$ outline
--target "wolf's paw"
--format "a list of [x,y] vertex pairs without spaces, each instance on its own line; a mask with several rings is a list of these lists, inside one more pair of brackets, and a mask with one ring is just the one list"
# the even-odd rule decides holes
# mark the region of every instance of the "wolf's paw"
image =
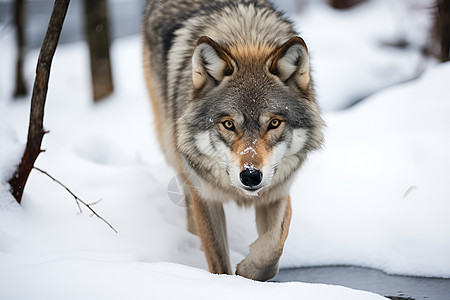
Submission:
[[264,281],[268,280],[272,278],[277,274],[278,270],[278,262],[272,265],[261,267],[254,264],[249,258],[245,258],[244,260],[240,262],[237,266],[236,275],[238,275],[251,279],[260,281]]

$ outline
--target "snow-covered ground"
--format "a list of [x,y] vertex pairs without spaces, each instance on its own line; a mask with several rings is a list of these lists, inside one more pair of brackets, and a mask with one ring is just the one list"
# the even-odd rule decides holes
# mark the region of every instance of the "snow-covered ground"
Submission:
[[[140,41],[138,36],[117,40],[113,45],[112,52],[116,91],[110,98],[97,105],[91,102],[87,46],[81,43],[60,46],[54,59],[46,108],[45,126],[50,132],[44,139],[43,147],[47,151],[39,156],[36,165],[62,181],[86,202],[102,201],[92,207],[118,230],[117,234],[86,210],[80,215],[74,200],[65,190],[41,173],[32,171],[21,206],[16,205],[5,183],[19,160],[26,140],[29,106],[28,99],[11,100],[14,58],[13,37],[8,35],[1,39],[0,76],[0,299],[125,299],[181,299],[238,298],[361,299],[382,299],[376,295],[335,286],[294,283],[260,283],[235,276],[209,275],[198,237],[185,231],[185,210],[168,199],[168,184],[176,174],[166,164],[158,147],[152,125],[151,110],[144,85],[140,57]],[[280,267],[346,264],[372,267],[397,274],[450,277],[450,184],[450,117],[450,64],[431,65],[418,56],[419,47],[403,50],[384,48],[378,42],[395,38],[399,31],[387,11],[389,1],[377,1],[346,12],[336,12],[320,4],[314,5],[296,19],[310,48],[320,102],[327,111],[344,107],[356,99],[391,85],[350,109],[324,113],[328,125],[324,150],[313,154],[297,177],[292,190],[293,218]],[[229,204],[226,208],[232,265],[236,264],[248,253],[248,246],[256,237],[253,212]],[[27,56],[25,73],[30,87],[33,81],[37,50]],[[417,76],[419,68],[428,68],[421,77],[408,83],[396,84]],[[375,26],[376,15],[386,21]]]
[[[313,63],[313,72],[317,85],[319,100],[323,109],[328,110],[342,109],[379,90],[400,82],[412,79],[418,76],[426,66],[420,51],[429,41],[429,29],[431,25],[432,1],[428,0],[404,0],[400,1],[380,0],[372,0],[348,10],[334,10],[327,5],[318,1],[313,5],[308,6],[302,14],[292,17],[309,47]],[[408,45],[406,49],[399,49],[385,45],[404,42]]]

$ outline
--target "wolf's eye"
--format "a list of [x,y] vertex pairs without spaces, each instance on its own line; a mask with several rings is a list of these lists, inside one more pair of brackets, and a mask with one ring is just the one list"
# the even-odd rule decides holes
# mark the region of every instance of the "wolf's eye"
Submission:
[[279,127],[281,123],[281,121],[277,119],[273,119],[273,121],[272,119],[269,125],[268,130],[275,129]]
[[226,129],[231,131],[235,131],[235,127],[233,122],[231,120],[227,120],[222,123],[225,128]]

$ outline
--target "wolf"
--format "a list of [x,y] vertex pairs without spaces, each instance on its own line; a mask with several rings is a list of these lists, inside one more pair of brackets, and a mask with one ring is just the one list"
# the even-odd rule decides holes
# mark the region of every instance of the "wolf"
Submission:
[[274,277],[278,271],[278,263],[288,234],[291,216],[290,191],[294,176],[311,151],[320,148],[323,142],[323,120],[315,97],[308,49],[304,41],[294,29],[293,23],[266,0],[149,0],[145,7],[142,31],[144,74],[152,106],[158,140],[168,163],[186,179],[184,191],[187,204],[187,229],[199,235],[210,273],[231,274],[225,217],[223,204],[231,200],[242,206],[254,206],[258,238],[250,245],[248,254],[236,267],[236,274],[255,280],[264,281]]

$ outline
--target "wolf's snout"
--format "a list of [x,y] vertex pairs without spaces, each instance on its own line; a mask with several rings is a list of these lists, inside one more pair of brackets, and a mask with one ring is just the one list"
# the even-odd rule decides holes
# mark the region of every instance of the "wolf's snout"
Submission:
[[254,187],[260,184],[262,180],[262,172],[255,168],[245,168],[240,174],[240,179],[242,183],[243,184],[248,187]]

